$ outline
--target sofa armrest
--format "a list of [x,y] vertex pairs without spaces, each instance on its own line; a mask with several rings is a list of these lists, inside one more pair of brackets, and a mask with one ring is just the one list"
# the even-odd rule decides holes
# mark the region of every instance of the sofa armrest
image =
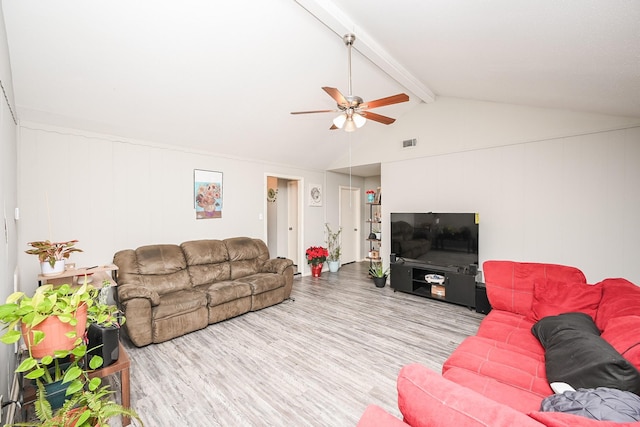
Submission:
[[369,405],[358,422],[357,427],[410,427],[409,425],[388,413],[380,407],[375,405]]
[[398,395],[398,405],[406,423],[414,427],[489,427],[541,427],[542,425],[526,415],[510,407],[497,402],[461,385],[444,378],[438,374],[421,365],[411,364],[402,368],[397,381]]
[[152,306],[156,306],[160,304],[160,297],[158,293],[153,290],[143,286],[130,284],[126,284],[122,285],[118,285],[117,290],[118,300],[121,302],[125,302],[129,300],[137,298],[141,298],[148,299]]
[[287,267],[293,265],[293,261],[289,259],[279,258],[274,259],[270,259],[265,262],[262,267],[261,272],[268,273],[283,274]]

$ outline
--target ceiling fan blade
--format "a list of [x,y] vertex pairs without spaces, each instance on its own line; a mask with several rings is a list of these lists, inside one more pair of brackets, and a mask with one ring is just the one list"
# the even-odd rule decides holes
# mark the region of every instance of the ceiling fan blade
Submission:
[[361,109],[370,109],[409,101],[409,96],[403,93],[371,101],[365,103],[360,106]]
[[366,119],[371,120],[387,125],[391,124],[395,122],[395,119],[368,111],[363,111],[359,113],[366,118]]
[[337,112],[340,110],[316,110],[312,111],[302,111],[292,112],[289,114],[295,114],[293,115],[299,114],[303,114],[322,113],[333,112]]
[[338,104],[339,105],[343,105],[347,106],[349,104],[345,97],[344,97],[338,89],[330,87],[322,87],[322,89],[334,99]]

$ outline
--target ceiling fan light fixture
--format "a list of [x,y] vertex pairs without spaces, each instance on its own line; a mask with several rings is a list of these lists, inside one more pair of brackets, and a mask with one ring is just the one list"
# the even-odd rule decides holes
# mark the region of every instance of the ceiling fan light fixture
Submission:
[[352,132],[356,130],[358,128],[357,127],[352,117],[348,117],[344,125],[344,130],[347,132]]
[[344,126],[345,122],[347,119],[347,115],[344,113],[340,114],[340,115],[333,119],[333,122],[336,127],[340,129]]
[[352,116],[353,122],[356,124],[354,125],[358,128],[361,128],[365,124],[367,120],[365,117],[358,113],[354,113]]

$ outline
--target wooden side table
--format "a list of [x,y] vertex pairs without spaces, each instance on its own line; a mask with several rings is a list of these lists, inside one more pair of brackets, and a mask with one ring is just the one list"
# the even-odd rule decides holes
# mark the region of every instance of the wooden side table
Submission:
[[[130,360],[122,343],[119,343],[119,356],[118,360],[109,366],[92,371],[88,373],[90,378],[98,377],[103,378],[113,374],[120,373],[120,383],[121,403],[123,407],[130,408]],[[27,379],[23,386],[23,407],[33,403],[36,396],[36,389]],[[122,427],[132,424],[129,416],[122,415]]]

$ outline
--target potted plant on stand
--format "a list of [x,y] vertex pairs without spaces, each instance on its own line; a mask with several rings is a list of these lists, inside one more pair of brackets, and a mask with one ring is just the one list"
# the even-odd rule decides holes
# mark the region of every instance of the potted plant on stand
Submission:
[[385,287],[388,275],[388,268],[384,269],[381,262],[375,262],[371,264],[369,269],[369,273],[373,279],[374,283],[376,287],[381,288]]
[[319,246],[311,246],[306,251],[307,262],[311,265],[311,269],[312,277],[320,277],[323,265],[327,258],[329,254],[326,248]]
[[112,286],[110,281],[104,280],[103,285],[97,293],[96,304],[89,308],[87,324],[88,324],[87,331],[88,351],[90,355],[99,355],[104,361],[103,366],[107,367],[119,359],[119,335],[120,327],[126,320],[123,314],[116,305],[111,305],[107,304],[108,295]]
[[74,252],[82,252],[81,249],[74,247],[78,240],[74,240],[63,242],[52,242],[48,240],[43,241],[36,241],[27,243],[34,248],[26,251],[27,254],[37,255],[41,264],[42,274],[45,275],[55,275],[64,271],[65,264],[65,260],[69,258],[70,254]]
[[[85,284],[75,289],[66,284],[57,287],[46,285],[39,287],[31,298],[20,291],[8,296],[6,303],[0,306],[0,322],[4,323],[7,330],[0,340],[8,345],[16,343],[23,337],[28,352],[15,371],[23,374],[25,378],[34,380],[36,388],[35,411],[40,421],[17,424],[22,426],[81,427],[104,425],[108,418],[120,414],[139,419],[135,411],[123,407],[108,399],[109,392],[101,384],[100,378],[89,379],[89,370],[99,369],[104,364],[101,356],[86,357],[87,347],[83,339],[85,331],[88,311],[93,319],[102,319],[104,314],[110,315],[112,309],[104,307],[96,300],[97,290],[90,285]],[[67,401],[56,411],[56,405],[49,402],[51,392],[47,391],[46,384],[60,382]],[[61,333],[64,339],[57,345],[54,336]],[[48,327],[48,321],[59,324],[57,329]],[[15,329],[19,325],[24,334]],[[68,360],[68,365],[63,364],[62,360]]]
[[326,239],[328,254],[327,260],[329,267],[329,272],[337,272],[340,266],[340,257],[341,253],[340,236],[343,227],[339,227],[338,231],[334,233],[331,229],[328,223],[326,223],[327,237],[327,241]]

